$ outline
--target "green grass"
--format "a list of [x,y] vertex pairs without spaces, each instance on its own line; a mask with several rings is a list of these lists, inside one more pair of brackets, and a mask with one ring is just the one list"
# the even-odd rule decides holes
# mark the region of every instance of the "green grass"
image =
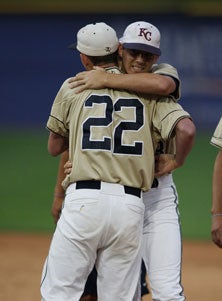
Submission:
[[215,158],[217,151],[215,147],[211,146],[209,142],[211,137],[210,135],[199,135],[196,139],[195,144],[184,166],[176,171],[175,172],[174,179],[177,186],[179,197],[179,208],[181,216],[182,232],[184,238],[195,239],[197,238],[202,239],[210,239],[210,235],[211,215],[210,216],[211,203],[212,171]]
[[[2,173],[0,183],[1,193],[0,210],[1,214],[0,225],[0,231],[52,232],[54,228],[53,220],[50,213],[53,194],[57,173],[58,159],[50,156],[47,151],[47,143],[48,135],[47,131],[39,132],[30,131],[18,132],[9,131],[9,133],[4,132],[0,133],[1,141],[1,149],[0,164]],[[209,144],[210,135],[198,135],[193,149],[184,166],[176,171],[174,177],[178,190],[180,203],[179,206],[180,211],[183,237],[191,239],[210,239],[210,233],[211,184],[213,164],[217,150]]]
[[53,227],[52,219],[50,214],[51,204],[56,176],[58,162],[58,158],[52,158],[47,152],[47,142],[48,134],[46,131],[41,133],[31,132],[19,132],[1,133],[1,162],[0,164],[2,172],[1,186],[1,196],[0,209],[1,213],[0,226],[0,230],[33,231],[51,231]]

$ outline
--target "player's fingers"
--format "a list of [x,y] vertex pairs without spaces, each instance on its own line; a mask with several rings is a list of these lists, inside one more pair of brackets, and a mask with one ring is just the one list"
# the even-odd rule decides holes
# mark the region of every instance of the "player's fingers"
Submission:
[[76,88],[76,82],[73,82],[69,84],[69,88],[72,89]]
[[222,241],[221,240],[217,238],[218,239],[213,240],[216,245],[220,248],[222,248]]
[[71,173],[72,169],[73,168],[66,168],[64,171],[64,173],[68,175],[69,174]]
[[212,240],[216,245],[216,235],[215,231],[211,231],[211,236]]
[[76,76],[75,76],[73,77],[72,77],[68,79],[68,83],[72,83],[76,81]]
[[64,173],[66,174],[70,174],[72,169],[72,163],[69,161],[67,161],[64,166]]
[[67,161],[64,166],[64,168],[68,168],[72,167],[72,165],[71,161]]
[[222,248],[222,241],[220,240],[219,239],[217,244],[219,248]]
[[[72,81],[74,82],[69,83],[69,88],[74,89],[80,87],[84,85],[84,82],[81,80],[82,81],[78,80],[76,81]],[[77,89],[74,91],[77,92]]]
[[69,83],[69,87],[72,88],[76,88],[77,87],[85,84],[85,80],[83,79],[77,79]]
[[217,239],[217,244],[221,249],[222,247],[222,237],[221,226],[217,232],[216,231]]
[[76,88],[75,93],[77,94],[81,92],[82,92],[87,89],[87,86],[85,85],[81,85],[83,86],[78,86],[78,88]]
[[81,79],[83,77],[85,77],[83,76],[87,74],[87,71],[83,71],[78,73],[77,73],[75,77],[77,79]]
[[219,231],[215,230],[214,229],[211,233],[212,237],[212,241],[220,248],[222,248],[222,238]]
[[69,78],[68,81],[69,84],[72,84],[84,78],[84,74],[82,73],[78,73],[80,74],[76,74],[76,76],[72,77]]
[[84,91],[85,90],[90,88],[90,85],[89,84],[84,81],[86,80],[79,80],[75,82],[74,81],[71,85],[71,88],[75,88],[75,93],[77,94]]

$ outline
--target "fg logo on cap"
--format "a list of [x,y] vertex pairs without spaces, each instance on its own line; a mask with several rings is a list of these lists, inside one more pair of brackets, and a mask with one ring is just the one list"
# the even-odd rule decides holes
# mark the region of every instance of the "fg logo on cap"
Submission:
[[106,53],[110,53],[111,51],[111,47],[105,47],[105,49]]

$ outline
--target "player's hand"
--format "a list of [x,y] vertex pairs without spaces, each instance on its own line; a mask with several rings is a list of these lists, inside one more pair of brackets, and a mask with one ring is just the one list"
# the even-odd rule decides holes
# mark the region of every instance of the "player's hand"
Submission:
[[58,221],[61,213],[62,205],[64,200],[64,196],[56,196],[55,194],[51,210],[51,214],[52,214],[55,225]]
[[64,172],[67,176],[68,175],[71,173],[72,169],[72,163],[69,161],[67,161],[64,166]]
[[180,167],[179,166],[175,159],[174,155],[166,154],[163,154],[156,156],[155,161],[155,177],[159,177],[170,173],[178,167]]
[[212,241],[220,248],[222,248],[222,216],[212,216],[212,220],[211,231]]
[[89,71],[86,71],[78,73],[75,77],[71,77],[68,81],[69,82],[69,86],[71,89],[75,88],[75,93],[79,93],[87,89],[100,89],[105,87],[106,77],[107,73],[103,68],[99,67],[93,67],[93,70]]

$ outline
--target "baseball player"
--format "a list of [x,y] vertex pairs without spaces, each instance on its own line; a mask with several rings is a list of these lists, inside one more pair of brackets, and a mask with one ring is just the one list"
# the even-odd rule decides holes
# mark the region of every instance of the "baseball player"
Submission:
[[[144,201],[145,205],[143,249],[143,258],[145,262],[148,273],[152,295],[154,300],[184,300],[183,289],[181,282],[181,237],[179,216],[178,209],[178,197],[175,185],[171,173],[157,178],[158,186],[143,194]],[[71,87],[78,87],[78,91],[82,91],[87,88],[91,87],[95,88],[112,87],[144,93],[155,94],[170,94],[174,101],[178,101],[180,97],[180,81],[176,69],[168,64],[156,64],[159,56],[161,54],[160,49],[155,49],[154,44],[160,42],[160,34],[157,28],[149,23],[140,21],[131,24],[127,27],[122,38],[120,40],[119,54],[121,58],[122,69],[129,74],[116,75],[110,74],[104,74],[104,71],[97,68],[93,71],[89,72],[82,72],[75,77],[70,79]],[[175,154],[175,140],[170,139],[166,141],[160,141],[156,150],[156,154]],[[140,50],[142,54],[139,58]]]
[[[175,125],[180,119],[190,116],[178,105],[165,103],[161,103],[157,109],[156,101],[149,101],[127,92],[107,89],[99,91],[89,90],[77,95],[68,87],[68,81],[65,81],[55,99],[47,125],[51,132],[49,137],[48,148],[50,154],[57,155],[69,148],[69,156],[74,168],[63,184],[67,188],[64,206],[54,234],[43,273],[41,289],[42,300],[60,300],[79,299],[83,290],[86,279],[95,262],[97,267],[98,275],[98,299],[103,300],[132,300],[136,286],[140,268],[140,250],[143,210],[143,204],[140,194],[150,188],[152,183],[154,163],[150,155],[154,155],[152,147],[153,141],[150,132],[151,125],[165,139],[172,134]],[[91,69],[94,64],[98,63],[95,57],[99,56],[100,63],[105,63],[100,59],[106,54],[109,72],[119,73],[118,69],[111,63],[109,54],[114,53],[118,46],[112,34],[113,30],[102,22],[80,30],[77,37],[77,48],[80,52],[82,62],[86,69]],[[172,162],[177,165],[183,164],[184,154],[179,151],[187,147],[186,143],[182,146],[178,143],[178,152]],[[183,136],[181,143],[186,141],[187,133],[179,128],[179,137]]]
[[212,209],[211,207],[212,219],[211,232],[213,241],[218,247],[222,248],[222,187],[221,183],[222,175],[222,116],[219,122],[211,139],[211,144],[219,148],[219,151],[217,155],[215,160],[213,172],[212,187]]
[[[62,185],[63,180],[64,180],[66,174],[70,174],[72,168],[72,164],[68,161],[69,159],[69,155],[68,151],[66,151],[61,154],[61,158],[60,158],[56,184],[54,197],[52,209],[52,214],[55,224],[56,224],[60,216],[61,212],[62,204],[64,200],[65,195],[65,191]],[[80,299],[80,301],[97,301],[97,272],[95,266],[94,267],[87,280],[84,291]],[[141,296],[148,294],[149,292],[146,281],[146,272],[144,262],[142,262],[141,269]]]

